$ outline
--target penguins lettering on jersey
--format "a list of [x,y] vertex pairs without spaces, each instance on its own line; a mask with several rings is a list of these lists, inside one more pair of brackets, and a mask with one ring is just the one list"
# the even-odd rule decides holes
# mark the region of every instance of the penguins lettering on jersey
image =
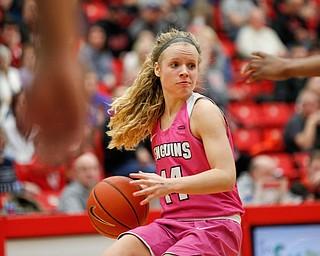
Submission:
[[162,144],[155,146],[153,150],[154,150],[154,154],[156,158],[156,160],[167,157],[181,157],[185,159],[190,159],[192,156],[190,148],[190,145],[188,141],[184,142],[174,142]]

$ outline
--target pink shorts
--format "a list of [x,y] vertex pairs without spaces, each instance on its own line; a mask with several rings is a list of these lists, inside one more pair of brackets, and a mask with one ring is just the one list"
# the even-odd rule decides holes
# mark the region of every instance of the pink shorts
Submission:
[[232,220],[228,219],[187,221],[183,221],[171,219],[158,219],[148,225],[139,227],[123,234],[120,237],[126,234],[132,234],[139,238],[148,248],[152,256],[160,256],[166,253],[174,255],[185,256],[238,256],[240,251],[242,238],[242,230],[240,224]]

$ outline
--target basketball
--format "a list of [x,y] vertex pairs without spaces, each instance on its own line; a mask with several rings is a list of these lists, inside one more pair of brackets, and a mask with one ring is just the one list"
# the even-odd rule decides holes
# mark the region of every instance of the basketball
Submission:
[[145,224],[149,211],[149,204],[141,206],[140,203],[145,197],[144,196],[134,197],[133,193],[141,189],[140,186],[129,184],[132,179],[124,176],[113,176],[104,179],[97,183],[90,193],[87,204],[88,215],[91,223],[98,232],[103,235],[110,238],[117,238],[121,233]]

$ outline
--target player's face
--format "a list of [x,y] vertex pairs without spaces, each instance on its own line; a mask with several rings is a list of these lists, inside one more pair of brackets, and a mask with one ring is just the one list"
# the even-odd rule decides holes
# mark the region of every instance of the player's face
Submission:
[[184,99],[190,96],[195,87],[197,81],[199,69],[199,54],[196,48],[192,45],[188,43],[175,43],[168,47],[162,54],[159,60],[159,62],[155,63],[155,71],[156,75],[160,77],[161,82],[164,94],[165,95],[169,94]]

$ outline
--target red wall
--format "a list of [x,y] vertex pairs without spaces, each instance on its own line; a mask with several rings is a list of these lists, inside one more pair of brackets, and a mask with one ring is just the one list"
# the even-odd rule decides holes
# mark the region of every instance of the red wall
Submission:
[[[76,235],[97,233],[89,221],[87,215],[38,215],[8,216],[10,217],[0,216],[0,256],[5,256],[5,249],[6,239],[15,238],[20,238],[35,237]],[[320,223],[320,203],[314,204],[307,204],[296,206],[282,206],[246,207],[246,212],[242,219],[243,236],[243,241],[242,256],[252,256],[251,237],[251,226],[299,223]],[[149,215],[147,223],[160,216],[158,211],[151,211]]]

